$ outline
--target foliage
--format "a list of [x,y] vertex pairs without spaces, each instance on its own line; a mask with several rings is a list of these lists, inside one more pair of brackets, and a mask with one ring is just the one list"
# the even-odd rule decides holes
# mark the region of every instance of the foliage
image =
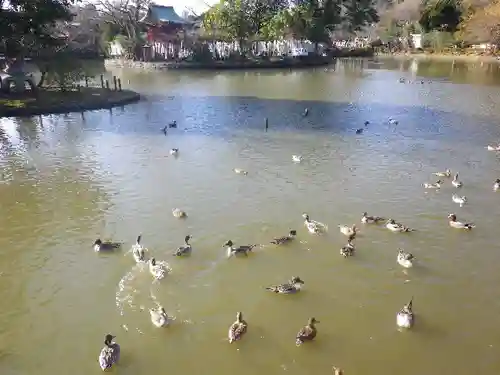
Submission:
[[74,58],[70,53],[61,51],[49,57],[48,59],[38,60],[37,64],[42,74],[42,78],[39,84],[41,86],[56,87],[62,91],[66,91],[74,86],[74,84],[83,80],[85,76],[85,72],[82,60]]
[[454,32],[456,31],[461,20],[462,11],[460,5],[457,0],[429,0],[424,6],[419,22],[424,30],[427,32],[435,30]]
[[489,42],[497,44],[500,44],[500,0],[494,0],[484,7],[473,8],[468,17],[464,21],[461,30],[461,34],[463,35],[464,39],[476,42]]
[[8,1],[0,0],[0,45],[6,54],[13,57],[20,55],[26,54],[28,50],[39,49],[56,46],[64,43],[61,37],[54,33],[54,29],[56,25],[56,21],[70,21],[72,17],[69,7],[78,0],[12,0]]

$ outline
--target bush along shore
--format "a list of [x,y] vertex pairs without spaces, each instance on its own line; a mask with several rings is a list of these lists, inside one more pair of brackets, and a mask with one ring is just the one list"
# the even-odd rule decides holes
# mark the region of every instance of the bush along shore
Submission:
[[38,88],[35,92],[0,94],[0,117],[26,116],[77,112],[81,112],[89,110],[107,109],[132,103],[140,100],[140,95],[134,91],[122,89],[120,80],[114,77],[114,88],[110,88],[109,82],[104,80],[101,75],[102,87],[83,87],[79,85],[73,88],[62,90],[59,88]]

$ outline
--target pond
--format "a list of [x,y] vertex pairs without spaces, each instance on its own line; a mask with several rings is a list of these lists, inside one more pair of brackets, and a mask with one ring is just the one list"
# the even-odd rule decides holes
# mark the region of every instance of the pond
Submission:
[[[496,230],[500,212],[500,192],[492,192],[493,181],[500,176],[500,156],[484,148],[500,140],[499,65],[385,60],[341,60],[329,68],[294,71],[205,72],[150,72],[112,71],[145,97],[141,102],[111,111],[0,120],[0,301],[0,374],[86,375],[99,373],[97,358],[106,333],[113,333],[123,352],[118,370],[121,375],[166,371],[183,374],[330,374],[332,364],[343,368],[346,374],[499,374],[498,335],[494,327],[500,323],[500,297]],[[173,272],[154,284],[147,268],[136,264],[128,251],[140,233],[149,255],[169,263]],[[362,212],[392,218],[417,230],[410,234],[391,233],[381,225],[362,225]],[[423,183],[437,181],[433,173],[449,168],[459,173],[464,185],[459,192],[447,178],[438,191],[424,191]],[[413,330],[401,333],[396,326],[396,313],[412,296],[417,321]],[[356,255],[345,260],[338,251],[346,242],[337,225],[357,223]],[[294,295],[278,295],[264,291],[266,286],[285,282],[296,275],[306,282],[302,291]],[[319,320],[316,342],[296,348],[295,335],[312,315]],[[238,311],[242,311],[249,327],[243,341],[229,345],[225,336]],[[151,325],[148,309],[160,303],[175,319],[167,329]],[[227,258],[223,244],[229,239],[237,245],[260,244],[247,258]],[[97,237],[124,242],[123,250],[108,254],[94,252],[92,246]],[[303,212],[329,226],[326,235],[312,235],[304,228]],[[452,212],[477,226],[469,232],[449,228],[447,215]],[[171,255],[189,233],[192,237],[192,256],[181,259]],[[395,260],[400,248],[415,254],[415,267],[404,270]],[[297,238],[288,245],[275,247],[268,242],[293,230],[297,230]],[[451,200],[455,192],[469,199],[463,208]],[[174,207],[187,211],[185,221],[172,217]],[[179,126],[163,134],[162,128],[175,119]],[[233,168],[248,170],[248,176],[234,173]],[[293,154],[302,156],[302,163],[293,163]],[[178,157],[170,155],[170,148],[179,148]]]

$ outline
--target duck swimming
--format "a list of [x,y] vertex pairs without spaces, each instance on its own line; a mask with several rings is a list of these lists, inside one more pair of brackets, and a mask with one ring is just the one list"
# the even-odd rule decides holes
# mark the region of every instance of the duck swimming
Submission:
[[270,243],[272,244],[279,245],[290,243],[296,236],[297,233],[296,230],[291,230],[287,236],[285,236],[273,239]]
[[459,188],[463,186],[463,183],[458,180],[458,175],[460,174],[456,173],[454,176],[453,180],[452,181],[452,185],[457,188]]
[[281,294],[292,294],[300,291],[302,286],[305,282],[300,279],[300,277],[295,276],[290,280],[286,283],[281,284],[277,285],[273,285],[268,287],[266,287],[266,290],[276,293]]
[[353,246],[352,241],[350,237],[347,243],[347,244],[340,249],[340,254],[346,258],[354,255],[355,249],[354,244]]
[[353,224],[352,227],[346,226],[348,225],[340,225],[338,226],[341,233],[345,235],[345,236],[349,236],[356,235],[357,233],[357,229],[355,224]]
[[169,325],[170,321],[168,316],[164,308],[160,306],[157,307],[159,308],[153,309],[149,309],[150,314],[150,318],[153,325],[159,328],[162,327]]
[[333,365],[332,370],[333,374],[336,375],[343,375],[343,371],[341,369],[334,366]]
[[101,351],[99,357],[99,362],[100,366],[103,371],[112,367],[119,360],[120,356],[120,347],[117,343],[113,342],[115,336],[108,333],[105,337],[104,346]]
[[464,223],[457,221],[457,218],[455,214],[450,214],[448,215],[449,221],[449,225],[454,228],[459,229],[465,229],[469,230],[475,228],[475,225],[471,223]]
[[238,168],[234,168],[233,171],[237,174],[248,175],[248,172],[242,169]]
[[172,210],[172,213],[175,218],[183,218],[187,217],[187,215],[185,211],[178,209],[180,208],[176,208]]
[[440,189],[442,182],[443,181],[439,180],[434,183],[424,183],[423,186],[426,189]]
[[500,188],[500,179],[496,179],[494,185],[493,184],[493,189],[494,191],[498,191]]
[[411,268],[413,265],[414,256],[410,253],[405,252],[401,249],[400,249],[397,256],[397,262],[402,266],[406,268]]
[[408,329],[412,327],[414,323],[414,314],[412,308],[412,299],[411,299],[408,304],[404,305],[404,306],[397,314],[397,323],[398,327]]
[[489,145],[486,147],[488,151],[498,151],[496,152],[500,151],[500,145],[494,146]]
[[303,113],[303,115],[304,117],[308,116],[309,112],[309,109],[307,108],[306,107]]
[[311,220],[308,214],[304,213],[302,216],[305,220],[304,224],[308,230],[311,234],[318,234],[326,231],[326,227],[322,224],[318,222]]
[[252,251],[253,248],[257,246],[258,245],[243,245],[236,247],[232,246],[234,245],[232,241],[233,240],[228,240],[223,246],[223,247],[227,247],[227,257],[229,258],[234,255],[241,255],[248,256],[248,252]]
[[165,265],[156,263],[156,262],[155,258],[151,258],[149,261],[149,270],[151,274],[156,280],[160,280],[164,278],[168,271]]
[[394,232],[411,232],[415,230],[401,224],[392,219],[389,219],[386,224],[386,228]]
[[297,163],[300,163],[302,160],[302,156],[298,155],[292,155],[292,160]]
[[236,341],[241,339],[243,335],[247,332],[247,327],[248,327],[247,323],[242,317],[242,313],[238,312],[236,316],[236,321],[230,325],[228,332],[228,339],[230,344]]
[[452,197],[452,201],[460,205],[460,207],[464,207],[462,206],[467,202],[467,198],[464,196],[461,197],[456,194],[453,194]]
[[362,217],[361,219],[361,223],[366,224],[375,223],[375,224],[381,221],[387,220],[385,218],[376,216],[368,216],[367,212],[364,212]]
[[436,176],[440,177],[444,177],[448,178],[451,177],[451,171],[450,169],[446,169],[445,172],[438,172],[432,173]]
[[137,263],[145,261],[145,253],[146,249],[141,245],[142,234],[137,237],[136,243],[132,248],[132,254],[136,262]]
[[179,149],[177,148],[172,148],[170,151],[170,155],[175,156],[177,156],[179,152]]
[[300,330],[299,331],[296,336],[296,345],[299,346],[305,342],[307,341],[311,341],[315,338],[317,334],[317,330],[315,326],[316,323],[320,323],[313,317],[308,320],[308,324],[305,326]]
[[113,250],[121,248],[122,244],[123,243],[115,242],[104,242],[100,240],[102,239],[98,239],[94,242],[93,247],[95,252],[106,251],[113,251]]
[[177,128],[177,123],[175,120],[171,122],[168,124],[169,129],[170,128]]
[[192,250],[192,248],[190,244],[189,245],[189,241],[192,237],[191,235],[187,235],[186,237],[185,235],[184,245],[180,246],[174,253],[173,255],[176,256],[190,255]]

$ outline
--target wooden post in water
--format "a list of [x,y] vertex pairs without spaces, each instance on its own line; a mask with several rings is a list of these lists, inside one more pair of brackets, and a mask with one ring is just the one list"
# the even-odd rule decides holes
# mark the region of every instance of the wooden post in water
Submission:
[[109,80],[106,80],[105,83],[107,91],[108,90],[110,90],[110,87]]
[[119,77],[117,81],[118,85],[118,90],[121,92],[122,91],[122,87],[121,80]]
[[101,87],[103,88],[105,87],[104,80],[104,78],[102,74],[100,75]]
[[84,111],[81,112],[82,121],[85,122],[85,120]]
[[85,87],[87,87],[88,89],[89,85],[89,80],[88,76],[85,75]]
[[118,77],[114,76],[113,77],[114,91],[117,91],[118,87],[117,86],[117,78]]

